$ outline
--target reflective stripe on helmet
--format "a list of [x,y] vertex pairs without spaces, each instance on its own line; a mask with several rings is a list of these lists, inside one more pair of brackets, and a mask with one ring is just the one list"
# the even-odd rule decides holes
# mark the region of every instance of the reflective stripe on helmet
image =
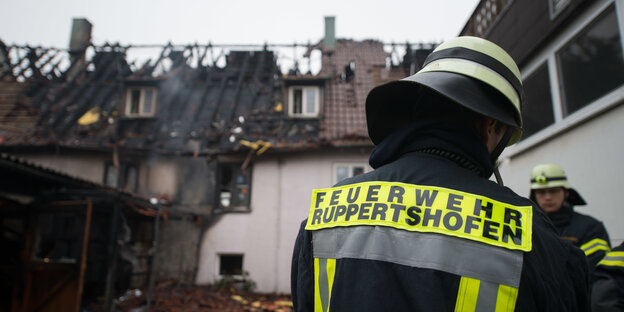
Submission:
[[546,183],[550,181],[559,181],[566,180],[568,179],[564,176],[565,177],[547,177],[542,175],[530,180],[532,181],[529,182],[536,183],[534,182],[542,184]]
[[[497,72],[479,63],[470,60],[455,58],[447,58],[434,61],[428,64],[416,74],[422,74],[428,72],[441,71],[461,74],[481,81],[491,86],[503,94],[514,106],[519,116],[520,113],[520,95],[514,88],[510,82]],[[516,118],[518,124],[512,126],[522,127],[521,118]]]
[[544,164],[540,164],[534,167],[531,171],[530,181],[532,190],[539,189],[557,187],[562,187],[566,189],[570,189],[571,187],[567,180],[567,177],[562,167],[556,164],[552,163],[546,163]]
[[480,52],[486,55],[488,55],[500,62],[512,72],[517,79],[521,80],[521,76],[519,68],[516,65],[514,61],[508,53],[498,46],[482,38],[470,36],[461,36],[463,37],[458,37],[445,42],[439,45],[433,52],[436,52],[457,47],[461,47]]
[[451,58],[451,59],[456,58],[465,59],[479,63],[496,72],[505,78],[510,83],[522,99],[523,96],[522,81],[512,70],[498,60],[493,57],[480,52],[462,47],[451,48],[445,49],[431,53],[424,62],[424,66],[436,60],[440,59]]

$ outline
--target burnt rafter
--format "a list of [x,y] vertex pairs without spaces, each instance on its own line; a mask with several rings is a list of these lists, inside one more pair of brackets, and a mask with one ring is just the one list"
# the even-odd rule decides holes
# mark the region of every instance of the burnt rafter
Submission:
[[250,62],[251,57],[249,54],[245,54],[244,60],[239,72],[239,74],[234,93],[234,97],[230,105],[230,109],[229,120],[233,120],[236,113],[236,109],[238,105],[240,97],[241,89],[243,82],[245,76]]
[[0,41],[0,79],[5,80],[16,80],[21,81],[47,79],[51,79],[57,77],[55,71],[61,66],[61,62],[51,67],[52,60],[59,59],[66,55],[65,51],[59,49],[35,47],[23,46],[7,46]]
[[[116,66],[100,66],[96,65],[96,71],[90,75],[88,77],[84,82],[78,84],[77,88],[72,87],[70,83],[66,88],[76,89],[66,101],[63,101],[63,107],[59,108],[67,113],[74,111],[78,111],[79,112],[88,110],[83,107],[87,104],[94,92],[93,86],[98,80],[100,78],[105,81],[111,78],[115,73]],[[64,115],[55,114],[47,122],[48,126],[55,128],[62,123],[66,124],[80,117],[80,115],[76,117],[75,114],[62,114]],[[115,55],[107,54],[98,60],[103,63],[114,63]]]
[[[423,56],[413,51],[422,52],[418,45],[346,40],[340,39],[332,53],[310,53],[317,49],[323,51],[323,46],[318,44],[274,44],[252,45],[241,44],[133,45],[123,46],[118,44],[88,45],[78,55],[62,49],[7,45],[0,41],[0,80],[21,86],[14,102],[8,103],[6,111],[14,111],[15,122],[30,122],[33,131],[14,137],[3,137],[3,144],[54,144],[88,148],[110,148],[113,144],[125,148],[174,153],[205,153],[245,150],[239,140],[271,142],[274,151],[280,146],[316,146],[353,137],[365,138],[365,122],[359,111],[368,89],[388,78],[399,78],[405,74],[393,74],[397,70],[404,71],[407,63],[419,65]],[[288,104],[285,80],[302,85],[309,83],[321,87],[322,110],[318,118],[296,118],[287,114]],[[320,71],[314,75],[310,59],[315,55],[322,58]],[[140,98],[127,98],[128,87],[141,89]],[[287,77],[285,69],[291,69],[294,64],[302,74]],[[339,75],[344,72],[346,65],[351,71],[348,82],[340,80]],[[136,114],[137,106],[142,113],[146,104],[148,113]],[[127,103],[132,103],[134,113],[126,108]],[[144,98],[150,88],[150,103]],[[20,104],[19,111],[11,107]]]

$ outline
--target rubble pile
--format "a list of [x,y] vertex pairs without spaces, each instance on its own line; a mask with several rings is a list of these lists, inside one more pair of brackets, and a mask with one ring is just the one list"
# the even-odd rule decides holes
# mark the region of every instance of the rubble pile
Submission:
[[117,304],[118,311],[129,312],[159,312],[163,311],[178,312],[192,311],[197,312],[260,312],[270,311],[275,312],[288,312],[293,311],[291,297],[287,294],[266,294],[245,292],[235,288],[225,289],[218,289],[212,286],[181,286],[173,280],[159,284],[155,289],[151,306],[147,308],[147,299],[145,290],[138,296],[132,296]]

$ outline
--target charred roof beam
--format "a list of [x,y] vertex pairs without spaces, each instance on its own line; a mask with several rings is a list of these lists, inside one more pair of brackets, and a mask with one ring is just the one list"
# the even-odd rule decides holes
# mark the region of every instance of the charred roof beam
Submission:
[[247,74],[247,69],[249,65],[250,59],[251,57],[249,53],[245,53],[245,55],[242,66],[241,66],[236,86],[233,100],[230,106],[231,111],[230,112],[230,121],[234,120],[240,96],[241,91],[241,87],[246,74]]

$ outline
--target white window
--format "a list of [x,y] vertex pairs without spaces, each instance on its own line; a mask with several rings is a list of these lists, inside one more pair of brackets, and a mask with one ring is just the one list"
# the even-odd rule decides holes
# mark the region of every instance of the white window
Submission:
[[126,116],[135,117],[149,117],[155,115],[156,98],[157,92],[156,88],[152,87],[133,87],[128,89],[126,95]]
[[335,163],[334,166],[333,183],[335,184],[345,179],[359,175],[364,173],[370,171],[368,165],[364,163]]
[[315,86],[291,86],[289,89],[288,101],[289,105],[289,116],[301,118],[311,118],[318,117],[320,105],[320,88]]

